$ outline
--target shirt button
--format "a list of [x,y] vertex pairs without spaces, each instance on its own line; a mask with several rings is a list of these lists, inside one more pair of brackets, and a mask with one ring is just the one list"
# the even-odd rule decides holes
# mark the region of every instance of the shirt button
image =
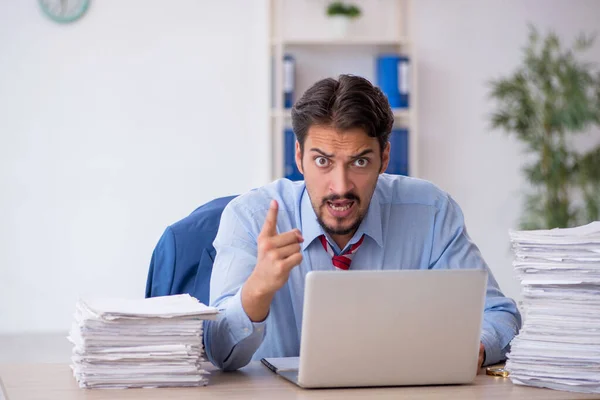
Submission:
[[250,331],[249,330],[248,328],[244,328],[244,332],[246,333]]

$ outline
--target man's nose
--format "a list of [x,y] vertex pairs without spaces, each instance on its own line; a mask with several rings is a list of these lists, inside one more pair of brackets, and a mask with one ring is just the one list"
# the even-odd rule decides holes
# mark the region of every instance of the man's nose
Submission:
[[336,194],[342,196],[351,191],[354,187],[348,169],[342,166],[339,166],[333,170],[331,176],[330,189],[329,189],[331,193]]

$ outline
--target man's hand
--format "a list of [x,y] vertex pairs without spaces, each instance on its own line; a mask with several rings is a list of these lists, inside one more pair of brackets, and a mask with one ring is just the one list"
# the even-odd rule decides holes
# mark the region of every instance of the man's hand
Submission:
[[242,305],[249,318],[255,322],[264,320],[268,313],[273,296],[287,282],[291,270],[302,262],[302,257],[300,244],[303,240],[300,230],[296,229],[278,235],[276,228],[278,209],[277,201],[272,200],[262,229],[258,237],[257,263],[252,273],[244,285],[241,293]]
[[480,342],[479,354],[478,363],[477,372],[478,374],[483,365],[485,352],[485,348],[482,342]]

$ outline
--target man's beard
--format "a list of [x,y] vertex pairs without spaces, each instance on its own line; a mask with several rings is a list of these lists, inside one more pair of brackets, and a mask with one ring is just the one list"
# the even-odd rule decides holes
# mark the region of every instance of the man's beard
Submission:
[[364,216],[360,215],[354,224],[347,228],[341,229],[337,229],[333,227],[326,225],[322,219],[317,215],[317,220],[325,232],[331,235],[347,235],[356,231],[362,222]]
[[[315,209],[315,213],[317,216],[317,220],[325,232],[331,235],[347,235],[352,233],[356,231],[359,227],[363,220],[365,215],[359,215],[355,222],[351,226],[347,228],[342,229],[329,226],[324,222],[319,213]],[[322,200],[321,207],[321,211],[324,207],[328,207],[328,202],[340,200],[347,200],[352,201],[356,204],[352,205],[358,207],[360,206],[360,198],[353,193],[350,192],[342,196],[338,195],[332,195],[327,197]],[[343,218],[336,218],[336,220],[340,222],[344,220]]]

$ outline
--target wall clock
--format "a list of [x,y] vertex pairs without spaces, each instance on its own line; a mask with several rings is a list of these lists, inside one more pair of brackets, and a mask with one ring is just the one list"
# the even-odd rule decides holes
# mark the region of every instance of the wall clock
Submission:
[[72,22],[80,18],[84,14],[87,9],[89,4],[89,0],[38,0],[40,6],[44,13],[53,20],[60,23],[67,23]]

